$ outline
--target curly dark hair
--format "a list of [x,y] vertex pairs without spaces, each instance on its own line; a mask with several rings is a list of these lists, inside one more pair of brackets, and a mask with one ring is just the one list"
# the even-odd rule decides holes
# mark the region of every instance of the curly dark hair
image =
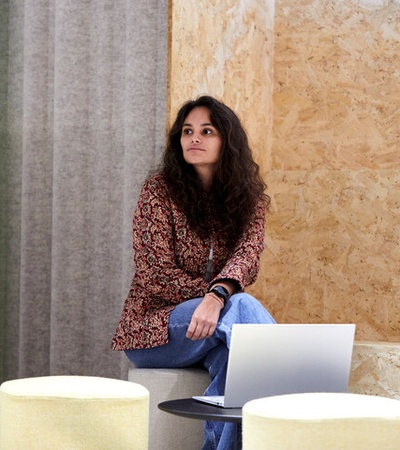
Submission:
[[[242,234],[246,226],[252,219],[258,205],[261,200],[267,209],[271,199],[265,192],[267,187],[260,175],[259,167],[253,158],[246,133],[237,115],[227,106],[213,97],[207,96],[202,96],[197,99],[186,102],[178,112],[176,119],[169,132],[163,159],[163,165],[160,171],[168,186],[173,200],[184,213],[188,219],[189,226],[193,229],[202,237],[209,235],[211,222],[218,227],[218,231],[229,248],[233,248]],[[206,195],[194,168],[184,160],[180,139],[184,122],[189,113],[196,107],[205,107],[209,110],[211,123],[218,131],[222,139],[221,155],[209,194]]]

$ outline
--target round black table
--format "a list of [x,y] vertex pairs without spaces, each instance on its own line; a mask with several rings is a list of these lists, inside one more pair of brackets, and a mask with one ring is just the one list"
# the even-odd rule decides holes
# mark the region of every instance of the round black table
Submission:
[[165,401],[158,404],[158,408],[163,411],[176,415],[189,418],[211,421],[230,422],[241,423],[242,419],[242,408],[224,408],[200,402],[191,398],[184,398],[173,400]]

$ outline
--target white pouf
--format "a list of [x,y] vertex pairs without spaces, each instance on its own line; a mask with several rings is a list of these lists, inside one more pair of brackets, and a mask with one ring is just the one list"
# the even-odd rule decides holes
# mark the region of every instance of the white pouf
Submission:
[[148,448],[149,393],[145,387],[127,381],[97,377],[73,376],[51,376],[15,380],[4,382],[0,388],[0,450],[134,450],[144,450]]
[[203,424],[201,420],[179,417],[160,410],[156,406],[161,402],[181,398],[186,398],[195,395],[202,395],[211,381],[208,373],[205,369],[194,368],[164,369],[136,368],[129,369],[128,380],[144,385],[150,391],[150,425],[149,450],[193,450],[200,449],[203,441]]
[[243,450],[287,450],[291,449],[302,450],[316,449],[321,450],[335,449],[348,450],[398,450],[400,446],[400,401],[388,398],[373,396],[353,394],[325,393],[309,393],[277,396],[250,401],[243,407]]

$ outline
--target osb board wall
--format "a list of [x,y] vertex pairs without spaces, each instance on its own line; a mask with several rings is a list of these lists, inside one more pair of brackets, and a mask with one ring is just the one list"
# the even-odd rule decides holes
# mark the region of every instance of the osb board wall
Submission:
[[353,350],[350,379],[349,380],[349,392],[359,394],[376,395],[393,398],[400,400],[400,379],[399,375],[400,367],[400,343],[357,342],[355,342]]
[[[263,257],[259,279],[250,291],[262,301],[280,322],[356,322],[358,339],[377,341],[400,341],[400,153],[400,0],[276,0],[274,24],[271,19],[274,1],[250,0],[246,1],[220,0],[201,1],[170,0],[170,58],[169,107],[172,119],[181,102],[203,93],[217,96],[238,111],[247,129],[270,188],[272,206],[267,225],[268,248]],[[270,101],[272,85],[274,89],[273,108]],[[274,44],[271,34],[274,25]]]
[[270,150],[272,123],[272,63],[273,41],[273,0],[260,1],[256,0],[239,1],[235,0],[201,0],[197,1],[177,0],[170,0],[170,57],[169,80],[169,122],[174,120],[177,109],[186,101],[204,94],[212,95],[223,101],[237,112],[247,131],[254,149],[255,157],[261,166],[262,159]]
[[400,1],[348,0],[277,0],[275,11],[274,113],[272,157],[269,163],[268,178],[273,205],[268,225],[270,247],[263,259],[263,269],[253,292],[264,299],[279,322],[356,322],[358,339],[377,341],[400,341],[400,24]]

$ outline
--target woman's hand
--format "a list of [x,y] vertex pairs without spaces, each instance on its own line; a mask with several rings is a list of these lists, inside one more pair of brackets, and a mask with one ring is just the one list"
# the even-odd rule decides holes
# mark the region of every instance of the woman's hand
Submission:
[[214,294],[208,292],[204,297],[202,301],[195,310],[192,316],[187,332],[186,337],[190,339],[195,340],[206,338],[212,336],[215,330],[219,317],[221,309],[224,307],[223,301]]

